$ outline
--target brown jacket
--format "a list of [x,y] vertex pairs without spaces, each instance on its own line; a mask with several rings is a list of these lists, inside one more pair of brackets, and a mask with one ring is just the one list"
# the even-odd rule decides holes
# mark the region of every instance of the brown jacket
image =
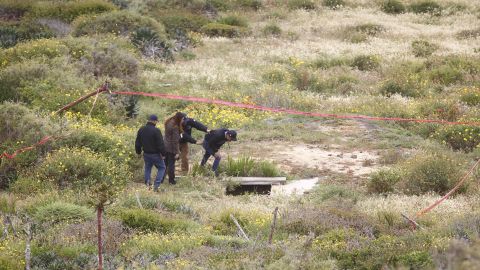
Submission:
[[165,144],[165,148],[166,152],[175,154],[179,153],[179,141],[181,132],[179,126],[175,125],[175,123],[172,118],[172,120],[166,122],[165,125],[165,134],[164,138]]

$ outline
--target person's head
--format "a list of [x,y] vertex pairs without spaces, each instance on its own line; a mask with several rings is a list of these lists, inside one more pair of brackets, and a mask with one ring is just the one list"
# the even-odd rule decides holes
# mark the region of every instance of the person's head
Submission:
[[225,136],[228,142],[229,141],[237,141],[237,132],[234,130],[228,130],[225,135]]
[[156,115],[152,114],[153,115],[149,115],[148,118],[148,122],[154,124],[155,126],[158,122],[158,117]]

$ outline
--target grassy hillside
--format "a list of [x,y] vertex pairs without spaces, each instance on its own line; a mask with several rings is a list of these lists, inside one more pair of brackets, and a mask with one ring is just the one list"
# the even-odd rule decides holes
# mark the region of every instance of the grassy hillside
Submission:
[[[104,269],[475,269],[479,267],[479,169],[475,170],[455,194],[432,211],[416,219],[423,229],[413,230],[400,213],[412,216],[448,192],[480,157],[480,126],[315,118],[164,99],[101,94],[57,115],[53,113],[64,105],[102,86],[107,80],[111,91],[136,91],[193,96],[311,112],[440,120],[454,122],[480,122],[480,2],[461,0],[123,0],[68,0],[24,1],[0,0],[0,154],[32,145],[48,135],[56,139],[0,163],[0,231],[0,269],[25,269],[26,228],[31,225],[31,269],[93,269],[97,267],[95,208],[100,200],[113,198],[104,211]],[[203,151],[200,146],[191,145],[192,170],[174,186],[163,184],[160,193],[149,192],[143,184],[143,161],[134,152],[135,134],[150,113],[165,119],[180,110],[211,128],[237,128],[239,141],[225,145],[220,179],[198,166]],[[321,181],[305,195],[257,195],[227,196],[224,191],[231,186],[230,175],[285,176],[290,180],[315,177]],[[274,208],[280,208],[272,244],[268,243]],[[231,214],[239,221],[251,241],[239,237]]]

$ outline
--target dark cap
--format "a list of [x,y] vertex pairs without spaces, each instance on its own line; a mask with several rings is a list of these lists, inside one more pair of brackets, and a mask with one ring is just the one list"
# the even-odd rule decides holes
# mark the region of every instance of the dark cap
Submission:
[[152,114],[153,115],[149,115],[148,120],[151,121],[158,121],[158,117],[156,115]]
[[237,141],[237,132],[234,130],[229,130],[225,133],[230,136],[231,140],[236,141]]

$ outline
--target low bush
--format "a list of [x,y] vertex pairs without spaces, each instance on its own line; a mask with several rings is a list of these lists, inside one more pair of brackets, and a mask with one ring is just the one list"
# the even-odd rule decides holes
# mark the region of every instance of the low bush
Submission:
[[236,235],[238,229],[231,218],[230,215],[234,216],[245,231],[247,235],[256,235],[261,232],[266,234],[270,226],[271,222],[271,213],[264,213],[254,210],[247,211],[243,211],[235,209],[225,209],[218,213],[218,215],[213,218],[211,225],[215,234],[224,235]]
[[400,14],[405,12],[406,11],[406,7],[405,6],[401,1],[397,0],[386,0],[382,3],[381,8],[383,12],[390,14]]
[[33,0],[15,1],[17,0],[4,0],[0,2],[0,17],[4,18],[6,20],[20,20],[24,15],[26,13],[32,9],[33,4]]
[[282,31],[280,27],[276,24],[274,23],[270,23],[262,28],[262,32],[264,36],[271,36],[278,37],[281,35]]
[[409,5],[409,10],[416,14],[427,13],[433,15],[440,15],[443,9],[437,2],[430,0],[423,0],[421,1],[415,2]]
[[24,22],[22,23],[0,23],[0,48],[7,48],[15,46],[18,43],[25,42],[29,40],[48,38],[53,37],[53,33],[48,27],[31,22]]
[[224,173],[228,176],[249,176],[270,177],[274,177],[280,175],[278,168],[273,164],[271,162],[265,161],[258,162],[249,157],[243,157],[236,159],[228,158],[226,164],[222,164],[222,165],[219,169],[219,173]]
[[412,51],[415,57],[426,57],[431,56],[437,49],[438,51],[438,46],[429,42],[425,40],[416,40],[411,43],[412,48]]
[[238,6],[242,8],[257,10],[258,10],[263,6],[261,0],[235,0],[233,1],[234,5]]
[[218,23],[228,25],[241,27],[246,28],[248,27],[248,21],[243,17],[242,17],[235,15],[227,15],[229,16],[224,16],[218,19],[217,22]]
[[180,31],[182,33],[195,32],[199,32],[202,26],[203,26],[211,21],[204,16],[186,12],[170,11],[161,14],[159,19],[165,27],[166,31],[171,38],[176,38]]
[[469,106],[476,106],[480,105],[480,87],[469,87],[462,89],[462,90],[460,94],[460,100]]
[[27,81],[31,81],[36,82],[43,79],[47,76],[49,70],[49,66],[45,64],[41,64],[37,62],[33,61],[28,61],[24,63],[19,63],[9,66],[4,69],[0,70],[0,102],[5,101],[30,101],[25,97],[23,96],[19,88],[26,84]]
[[39,207],[34,215],[35,220],[43,223],[47,222],[50,223],[57,223],[66,221],[75,223],[94,218],[94,214],[93,210],[86,207],[69,203],[59,202],[54,203]]
[[68,54],[69,50],[62,42],[58,40],[48,39],[40,39],[18,44],[15,46],[4,50],[0,55],[0,68],[4,67],[8,65],[20,62],[25,60],[44,57],[42,58],[50,59]]
[[325,70],[333,67],[340,66],[351,66],[352,64],[352,60],[348,58],[344,57],[332,57],[334,58],[326,57],[320,57],[313,61],[311,64],[312,67]]
[[[455,150],[462,150],[468,152],[480,147],[480,127],[476,126],[443,126],[438,129],[435,132],[432,136],[441,142],[446,144]],[[468,121],[468,119],[458,119],[461,121]]]
[[343,33],[342,34],[343,39],[349,41],[353,43],[358,43],[367,41],[369,37],[374,37],[385,31],[385,28],[381,25],[371,23],[367,23],[365,24],[361,24],[359,25],[346,27]]
[[76,18],[82,15],[89,15],[98,14],[111,11],[115,9],[115,6],[107,1],[103,0],[84,0],[82,1],[70,1],[64,2],[52,1],[48,1],[34,4],[31,10],[28,14],[28,17],[35,18],[55,18],[63,20],[67,22],[71,22]]
[[151,210],[143,209],[127,209],[120,212],[120,218],[125,225],[131,228],[136,229],[143,231],[158,232],[165,234],[173,232],[183,231],[187,231],[195,227],[197,225],[195,223],[182,219],[168,217],[160,215],[159,213]]
[[401,180],[401,176],[398,171],[389,169],[383,169],[385,170],[380,170],[376,172],[371,175],[367,184],[367,188],[370,193],[386,194],[391,193],[395,191],[395,185]]
[[243,36],[247,34],[248,30],[247,29],[242,27],[234,26],[218,23],[210,23],[205,25],[201,28],[201,32],[209,36],[214,37],[224,37],[233,38]]
[[31,171],[26,171],[23,175],[33,175],[40,182],[44,181],[52,183],[61,188],[74,187],[74,188],[83,189],[93,181],[100,179],[108,179],[114,182],[121,182],[125,179],[130,179],[131,175],[126,166],[122,164],[118,164],[102,155],[85,148],[62,148],[58,150],[50,153],[46,157],[40,165]]
[[329,8],[334,9],[338,9],[346,5],[344,0],[323,0],[323,5]]
[[200,235],[178,234],[161,235],[151,233],[153,234],[144,234],[135,236],[126,243],[122,250],[122,254],[126,257],[130,258],[139,255],[147,254],[157,258],[160,256],[175,256],[181,253],[200,246],[205,242],[204,237]]
[[[401,167],[404,172],[402,182],[404,192],[408,194],[422,194],[430,192],[434,192],[443,195],[452,188],[457,182],[461,174],[463,166],[459,165],[460,161],[457,156],[445,153],[420,153],[408,159],[407,159]],[[456,192],[461,193],[467,190],[465,185]]]
[[480,37],[480,28],[475,28],[477,29],[473,29],[463,30],[457,33],[456,36],[459,39],[470,39],[468,38],[474,39]]
[[264,81],[270,84],[280,83],[285,82],[286,79],[287,81],[288,73],[279,66],[277,66],[276,66],[266,69],[262,75],[263,82]]
[[311,0],[289,0],[287,4],[290,9],[299,9],[312,10],[316,8],[315,2]]
[[361,71],[369,71],[377,69],[380,65],[380,61],[378,57],[373,55],[359,55],[361,56],[356,56],[351,64],[352,67],[356,68]]

